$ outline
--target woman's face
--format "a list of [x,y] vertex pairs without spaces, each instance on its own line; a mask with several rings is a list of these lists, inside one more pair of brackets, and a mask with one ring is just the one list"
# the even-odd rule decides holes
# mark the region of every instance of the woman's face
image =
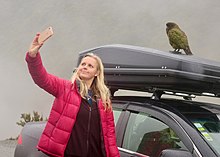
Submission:
[[78,74],[81,79],[85,81],[93,81],[94,77],[98,75],[98,69],[97,71],[98,67],[97,69],[98,66],[97,61],[93,58],[89,56],[88,56],[86,57],[85,57],[82,59],[80,64],[78,68]]

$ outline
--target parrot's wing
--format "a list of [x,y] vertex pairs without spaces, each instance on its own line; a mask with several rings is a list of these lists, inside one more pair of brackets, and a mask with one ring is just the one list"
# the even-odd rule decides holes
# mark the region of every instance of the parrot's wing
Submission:
[[185,49],[186,46],[188,46],[188,42],[186,34],[181,30],[176,28],[175,29],[171,29],[168,33],[168,35],[170,42],[171,46],[176,49]]

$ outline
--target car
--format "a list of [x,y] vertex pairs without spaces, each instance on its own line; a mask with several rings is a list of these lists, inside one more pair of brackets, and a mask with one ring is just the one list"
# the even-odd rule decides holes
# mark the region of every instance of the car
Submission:
[[[146,48],[127,45],[106,45],[80,52],[78,63],[86,53],[91,52],[101,57],[105,68],[105,79],[107,84],[110,88],[112,95],[112,103],[116,128],[117,144],[121,157],[129,157],[133,156],[140,157],[178,157],[220,157],[220,105],[213,102],[206,102],[199,98],[207,97],[211,99],[219,99],[220,95],[220,63],[194,56],[190,56]],[[45,126],[46,122],[30,122],[25,125],[20,134],[14,154],[15,157],[42,157],[46,155],[36,149],[36,145]]]

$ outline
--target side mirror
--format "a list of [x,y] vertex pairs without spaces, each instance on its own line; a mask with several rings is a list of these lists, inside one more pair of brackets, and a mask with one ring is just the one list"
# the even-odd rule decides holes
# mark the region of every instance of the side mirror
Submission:
[[192,157],[192,154],[188,151],[184,150],[172,149],[166,149],[162,151],[160,155],[160,157]]

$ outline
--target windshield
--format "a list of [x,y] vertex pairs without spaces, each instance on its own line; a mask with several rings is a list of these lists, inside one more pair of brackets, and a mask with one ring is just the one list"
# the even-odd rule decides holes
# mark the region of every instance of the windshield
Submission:
[[[214,108],[215,112],[213,111],[213,107],[211,110],[203,107],[203,111],[196,114],[191,115],[188,117],[195,126],[204,137],[209,144],[220,154],[220,113],[219,115],[220,111]],[[216,112],[217,110],[218,112],[217,114]]]

